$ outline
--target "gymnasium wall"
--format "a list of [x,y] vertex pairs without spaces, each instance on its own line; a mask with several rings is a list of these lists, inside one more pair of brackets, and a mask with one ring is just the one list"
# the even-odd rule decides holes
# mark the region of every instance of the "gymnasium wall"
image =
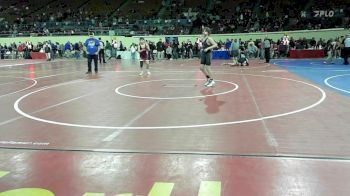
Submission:
[[[220,40],[224,41],[228,38],[230,39],[241,38],[242,40],[257,39],[263,39],[266,35],[274,40],[281,38],[286,32],[290,37],[294,37],[295,39],[304,38],[302,37],[310,38],[315,37],[317,40],[321,38],[325,39],[334,38],[346,35],[350,35],[350,29],[344,29],[340,28],[338,29],[314,30],[291,31],[281,32],[257,33],[249,33],[227,34],[220,34],[212,35],[216,41]],[[51,36],[45,37],[26,37],[4,38],[0,38],[0,44],[8,43],[7,44],[14,42],[18,43],[21,42],[31,41],[35,44],[39,42],[50,40],[53,42],[65,43],[69,41],[74,43],[80,41],[84,42],[89,36],[61,36],[57,37]],[[123,42],[124,46],[129,47],[133,43],[138,43],[139,36],[130,37],[114,36],[100,36],[103,41],[107,40],[111,41],[113,39],[119,40]],[[178,37],[180,42],[190,39],[193,43],[199,35],[174,35],[176,36],[167,35],[165,36],[144,36],[145,39],[150,40],[157,42],[160,38],[164,40],[165,37]]]

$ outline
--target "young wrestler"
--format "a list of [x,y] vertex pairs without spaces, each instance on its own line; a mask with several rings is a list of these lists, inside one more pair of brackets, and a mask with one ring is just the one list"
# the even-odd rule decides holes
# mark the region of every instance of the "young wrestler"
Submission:
[[215,82],[213,78],[212,72],[210,67],[211,63],[212,50],[217,47],[217,43],[210,37],[210,29],[206,27],[204,27],[203,30],[203,37],[201,38],[202,42],[201,57],[201,65],[200,69],[203,73],[207,79],[207,81],[204,85],[204,86],[211,87],[215,85]]

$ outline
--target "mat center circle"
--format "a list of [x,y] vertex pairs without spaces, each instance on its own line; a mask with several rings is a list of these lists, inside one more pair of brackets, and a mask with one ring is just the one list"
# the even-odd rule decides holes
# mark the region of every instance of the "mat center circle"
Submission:
[[215,80],[215,87],[206,87],[202,85],[207,81],[204,79],[163,79],[159,80],[151,80],[131,83],[117,87],[114,91],[119,95],[120,95],[132,98],[147,99],[155,99],[160,100],[164,99],[168,100],[183,99],[205,98],[204,97],[223,95],[236,91],[239,87],[236,83],[231,82],[222,80]]

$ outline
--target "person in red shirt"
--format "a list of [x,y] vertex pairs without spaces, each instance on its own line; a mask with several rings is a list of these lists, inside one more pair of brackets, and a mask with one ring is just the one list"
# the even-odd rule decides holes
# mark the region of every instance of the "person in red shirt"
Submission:
[[20,43],[17,48],[18,56],[18,58],[23,58],[24,46],[24,44]]

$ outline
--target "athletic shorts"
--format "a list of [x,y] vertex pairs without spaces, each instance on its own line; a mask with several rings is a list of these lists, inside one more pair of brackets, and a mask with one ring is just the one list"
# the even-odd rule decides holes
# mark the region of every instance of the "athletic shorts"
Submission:
[[239,58],[238,61],[239,63],[243,63],[247,61],[247,59],[245,58]]
[[232,50],[232,56],[234,57],[238,57],[239,55],[239,51],[237,50]]
[[201,54],[201,64],[206,65],[211,65],[211,54],[212,56],[211,52],[208,52],[206,53],[202,51]]
[[147,51],[144,51],[140,52],[140,60],[143,61],[149,60]]

